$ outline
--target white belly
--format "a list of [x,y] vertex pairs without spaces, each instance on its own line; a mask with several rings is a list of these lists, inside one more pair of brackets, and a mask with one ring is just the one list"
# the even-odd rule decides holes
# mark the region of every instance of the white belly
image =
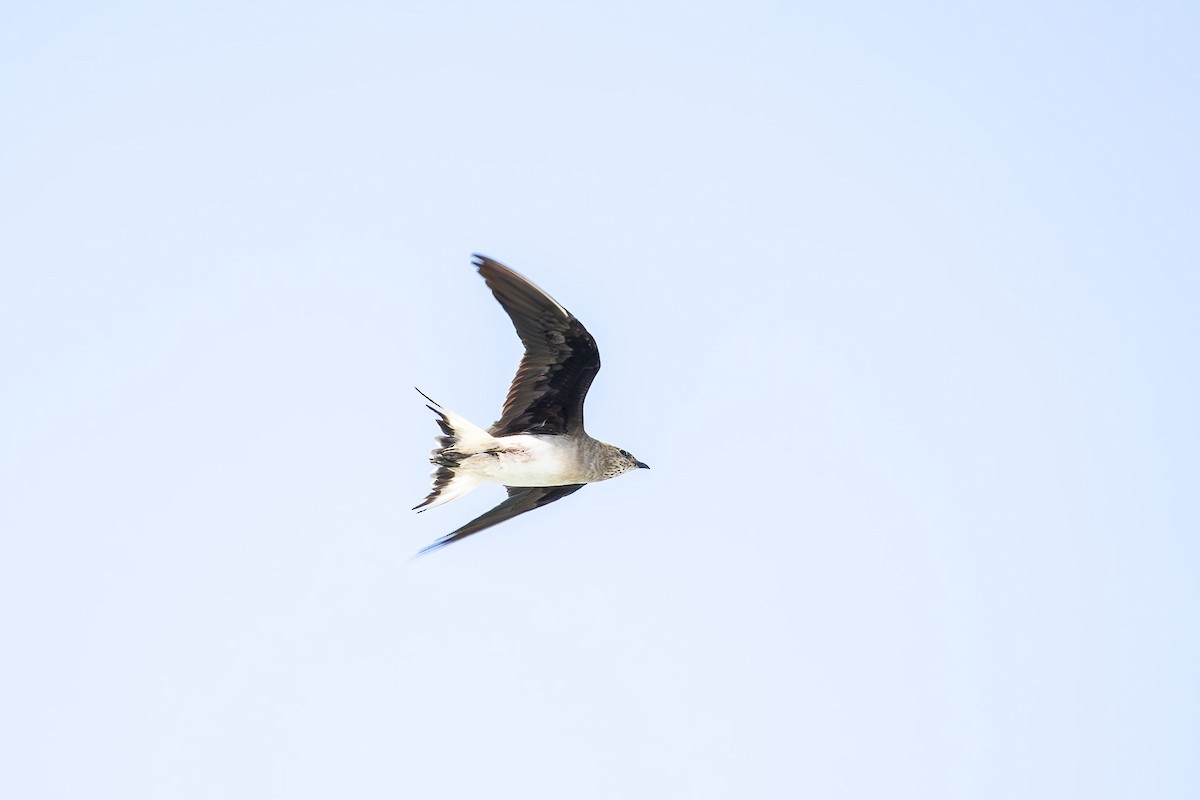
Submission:
[[499,453],[480,453],[464,461],[460,468],[465,468],[483,480],[511,486],[535,487],[581,483],[578,465],[574,450],[557,441],[522,434],[497,438],[505,446]]

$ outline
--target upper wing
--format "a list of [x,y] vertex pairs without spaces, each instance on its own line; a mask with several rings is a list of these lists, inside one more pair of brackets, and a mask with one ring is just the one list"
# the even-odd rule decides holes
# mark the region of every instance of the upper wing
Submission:
[[592,337],[578,320],[548,295],[518,273],[489,258],[476,255],[475,264],[496,298],[509,315],[525,348],[525,352],[506,400],[502,415],[489,432],[496,436],[524,433],[560,434],[583,432],[583,406],[587,391],[600,368],[599,352]]
[[497,506],[470,522],[419,551],[418,555],[423,555],[516,516],[546,505],[569,495],[582,488],[585,484],[543,487],[507,487],[508,498]]

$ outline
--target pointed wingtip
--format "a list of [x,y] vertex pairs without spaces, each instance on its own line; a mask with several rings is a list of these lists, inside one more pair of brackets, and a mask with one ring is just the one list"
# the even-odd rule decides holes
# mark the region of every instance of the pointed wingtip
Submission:
[[410,560],[416,560],[425,557],[431,553],[441,549],[453,541],[443,537],[416,552]]

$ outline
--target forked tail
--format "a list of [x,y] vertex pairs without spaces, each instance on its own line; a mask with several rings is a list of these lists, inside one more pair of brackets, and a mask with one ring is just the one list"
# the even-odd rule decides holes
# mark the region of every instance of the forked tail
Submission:
[[418,393],[429,402],[428,408],[438,415],[438,424],[444,434],[437,438],[439,447],[433,450],[430,461],[437,467],[431,474],[434,484],[430,494],[412,510],[423,511],[443,505],[468,493],[481,483],[478,477],[468,470],[460,468],[461,462],[472,455],[492,448],[497,443],[491,435],[451,410],[442,407],[435,401],[417,389]]

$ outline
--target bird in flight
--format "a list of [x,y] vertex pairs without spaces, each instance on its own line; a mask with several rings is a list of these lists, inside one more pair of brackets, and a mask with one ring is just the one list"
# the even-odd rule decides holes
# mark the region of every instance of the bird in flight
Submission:
[[606,480],[639,468],[650,468],[627,451],[592,438],[584,430],[583,402],[601,364],[596,342],[578,319],[522,275],[491,259],[477,254],[473,263],[511,319],[525,350],[499,419],[486,431],[418,391],[429,403],[443,433],[430,460],[435,466],[432,492],[413,510],[424,511],[447,503],[488,482],[505,485],[509,497],[499,505],[420,551],[424,554],[572,494],[588,483]]

